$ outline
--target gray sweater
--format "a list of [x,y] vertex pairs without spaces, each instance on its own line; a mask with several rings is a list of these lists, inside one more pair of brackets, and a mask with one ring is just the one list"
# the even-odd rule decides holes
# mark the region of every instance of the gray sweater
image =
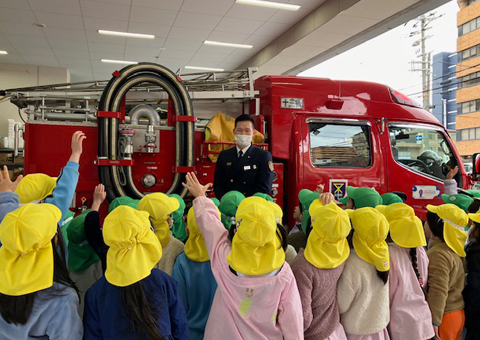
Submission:
[[80,340],[83,336],[83,325],[77,311],[79,300],[76,292],[72,288],[68,288],[55,282],[53,287],[38,292],[34,302],[33,308],[29,318],[25,325],[19,325],[9,324],[0,316],[0,339],[5,340],[31,340],[46,339],[54,340],[59,339]]

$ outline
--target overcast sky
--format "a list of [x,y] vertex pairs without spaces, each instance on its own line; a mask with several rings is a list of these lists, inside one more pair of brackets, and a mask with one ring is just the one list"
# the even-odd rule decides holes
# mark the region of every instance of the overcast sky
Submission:
[[[416,54],[420,48],[411,46],[418,36],[409,37],[410,33],[416,29],[412,27],[416,22],[412,20],[405,25],[400,26],[346,52],[301,73],[302,76],[308,76],[325,77],[340,80],[360,80],[371,81],[385,84],[407,95],[421,103],[421,95],[416,93],[422,91],[422,85],[421,72],[411,72],[411,60],[418,60]],[[455,52],[457,35],[456,16],[459,9],[456,0],[453,0],[435,10],[437,16],[444,15],[430,24],[432,28],[428,32],[432,37],[427,40],[427,51],[431,51],[433,55],[440,52]]]

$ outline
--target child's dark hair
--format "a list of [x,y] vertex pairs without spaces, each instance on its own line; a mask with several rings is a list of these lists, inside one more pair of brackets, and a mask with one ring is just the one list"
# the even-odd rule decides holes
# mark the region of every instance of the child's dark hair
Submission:
[[[28,321],[31,314],[36,297],[38,292],[34,292],[28,294],[17,296],[4,295],[0,293],[0,313],[3,318],[8,324],[21,325],[25,325]],[[60,232],[58,235],[58,250],[55,246],[55,238],[51,241],[53,249],[53,254],[54,270],[53,281],[74,289],[79,294],[78,289],[75,284],[70,278],[64,258],[65,253],[63,239]],[[45,299],[53,298],[55,296],[62,295],[65,289],[64,287],[58,287],[52,291],[50,296],[45,297]]]
[[283,250],[286,251],[288,246],[288,235],[286,229],[281,224],[277,223],[277,229],[276,233],[280,240]]
[[308,241],[308,238],[313,228],[312,221],[311,222],[311,217],[309,217],[307,221],[305,233],[306,233],[307,239]]
[[443,237],[444,227],[444,221],[436,214],[432,212],[428,211],[426,215],[427,221],[428,224],[433,235],[440,238],[443,242],[444,240],[444,235]]
[[417,279],[423,291],[423,288],[422,283],[420,279],[420,274],[418,270],[418,264],[417,259],[418,261],[417,254],[417,249],[415,248],[411,248],[410,251],[410,255],[413,269]]
[[475,214],[480,211],[480,199],[474,199],[472,203],[469,205],[468,210],[467,208],[468,213]]
[[300,202],[299,204],[298,207],[299,205],[299,210],[302,215],[304,213],[303,206]]
[[121,297],[124,313],[130,321],[130,331],[137,333],[139,340],[145,335],[148,340],[163,340],[164,338],[160,333],[158,323],[157,325],[158,312],[153,305],[149,303],[149,297],[148,299],[141,280],[131,285],[124,287],[120,287]]

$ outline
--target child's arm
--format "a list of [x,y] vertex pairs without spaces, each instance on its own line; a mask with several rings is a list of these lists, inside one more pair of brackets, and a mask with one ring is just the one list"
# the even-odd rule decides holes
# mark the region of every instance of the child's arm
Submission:
[[186,177],[187,183],[183,183],[183,184],[195,198],[193,205],[196,219],[200,230],[204,238],[208,254],[210,258],[212,266],[212,270],[215,272],[214,267],[215,267],[214,263],[219,259],[226,259],[226,254],[223,254],[223,250],[228,251],[227,247],[219,247],[220,244],[228,245],[228,232],[225,228],[220,219],[218,210],[212,200],[208,199],[205,195],[206,192],[211,185],[211,183],[204,186],[200,184],[194,173],[188,173]]
[[312,282],[308,274],[304,271],[302,267],[296,265],[296,261],[292,266],[292,270],[294,274],[299,291],[300,296],[302,305],[304,322],[304,330],[306,331],[310,326],[313,320],[312,302],[312,298],[311,293],[313,289]]
[[72,153],[66,166],[62,170],[57,180],[57,184],[52,193],[52,197],[45,198],[45,203],[50,203],[56,206],[61,210],[62,214],[61,220],[59,221],[59,225],[61,225],[72,202],[78,180],[79,174],[78,170],[79,166],[79,161],[82,151],[82,146],[83,140],[87,138],[84,133],[79,130],[72,135]]
[[[304,339],[304,323],[302,311],[302,303],[295,279],[292,274],[292,278],[289,285],[282,294],[277,317],[277,321],[278,325],[282,331],[283,337],[284,340],[295,340]],[[285,262],[284,266],[289,266]]]
[[75,292],[71,292],[69,298],[56,312],[56,315],[61,315],[61,317],[53,317],[47,327],[46,333],[51,340],[59,340],[64,339],[81,340],[83,337],[83,328],[82,321],[78,314],[78,309],[79,299]]
[[448,172],[444,181],[444,194],[450,195],[454,195],[458,193],[456,180],[454,178],[458,172],[458,166],[457,166]]
[[337,301],[340,314],[343,314],[349,310],[355,298],[356,290],[352,286],[352,281],[351,272],[348,272],[349,267],[346,266],[338,282],[337,287]]
[[105,199],[106,195],[103,184],[98,184],[95,188],[91,210],[87,215],[85,219],[84,226],[85,236],[92,249],[93,249],[100,259],[102,263],[102,268],[105,273],[106,267],[106,257],[108,249],[108,246],[104,243],[102,231],[100,223],[100,217],[98,211],[101,205]]
[[23,177],[21,174],[13,183],[10,178],[7,166],[3,166],[3,171],[0,171],[0,223],[5,216],[5,215],[19,207],[19,199],[18,194],[14,193],[20,181]]
[[449,288],[447,279],[450,273],[450,267],[448,261],[443,254],[436,252],[431,255],[428,271],[428,284],[427,301],[432,314],[432,321],[435,327],[441,324],[446,304]]

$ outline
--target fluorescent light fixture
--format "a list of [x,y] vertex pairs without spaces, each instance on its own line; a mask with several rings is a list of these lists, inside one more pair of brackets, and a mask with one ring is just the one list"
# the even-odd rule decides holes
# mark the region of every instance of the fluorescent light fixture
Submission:
[[123,32],[104,30],[98,30],[99,35],[100,34],[107,35],[118,36],[134,38],[154,39],[156,37],[153,35],[147,34],[131,33],[127,32]]
[[185,66],[184,69],[191,69],[207,71],[215,71],[220,72],[224,71],[224,69],[214,68],[203,67],[189,66]]
[[239,4],[242,4],[251,5],[279,9],[295,11],[299,9],[302,6],[296,5],[274,2],[259,0],[236,0],[235,2]]
[[206,40],[205,42],[204,40],[204,44],[209,45],[219,46],[230,47],[248,49],[250,49],[254,46],[250,45],[242,44],[226,43],[222,42],[210,41]]
[[0,50],[0,55],[6,55],[9,53],[6,51]]
[[113,60],[107,59],[101,59],[101,62],[108,63],[126,64],[138,64],[138,62],[132,61]]

